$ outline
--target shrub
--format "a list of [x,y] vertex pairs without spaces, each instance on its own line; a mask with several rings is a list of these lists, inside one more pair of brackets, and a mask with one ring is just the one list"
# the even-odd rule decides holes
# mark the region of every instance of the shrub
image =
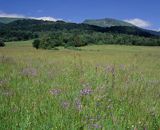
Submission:
[[0,47],[4,47],[5,45],[4,41],[2,40],[0,40]]
[[37,39],[35,40],[34,40],[32,44],[33,44],[33,48],[34,47],[37,49],[39,49],[40,45],[40,41],[41,40]]

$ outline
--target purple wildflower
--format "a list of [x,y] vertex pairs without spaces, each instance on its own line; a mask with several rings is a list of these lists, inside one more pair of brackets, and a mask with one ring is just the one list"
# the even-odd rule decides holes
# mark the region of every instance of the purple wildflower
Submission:
[[106,72],[114,73],[115,72],[115,68],[114,65],[108,65],[106,68]]
[[37,70],[34,68],[26,68],[22,70],[22,75],[27,76],[37,76]]
[[101,129],[103,127],[101,125],[95,124],[91,124],[90,127],[94,129]]
[[52,89],[54,90],[50,90],[50,92],[51,94],[56,96],[57,95],[61,94],[62,90],[60,89]]
[[70,103],[66,101],[63,101],[65,102],[61,102],[63,103],[61,104],[64,109],[67,109],[70,105]]
[[85,88],[81,90],[80,93],[82,96],[85,95],[89,95],[93,92],[91,88]]

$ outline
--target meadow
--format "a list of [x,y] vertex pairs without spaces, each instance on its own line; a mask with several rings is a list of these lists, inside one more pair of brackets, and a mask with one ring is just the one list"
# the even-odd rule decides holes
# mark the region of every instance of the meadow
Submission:
[[22,42],[10,42],[6,44],[6,47],[0,48],[0,130],[90,130],[94,129],[101,130],[160,130],[160,47],[153,47],[114,45],[92,45],[75,49],[73,48],[67,49],[60,47],[56,50],[37,50],[31,46],[32,41],[26,41]]

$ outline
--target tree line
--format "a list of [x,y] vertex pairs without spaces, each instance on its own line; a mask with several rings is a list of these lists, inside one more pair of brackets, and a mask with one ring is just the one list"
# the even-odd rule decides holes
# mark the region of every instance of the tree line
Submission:
[[91,33],[87,32],[80,33],[74,32],[66,33],[68,32],[63,32],[59,31],[61,32],[57,32],[46,34],[48,35],[43,35],[41,38],[37,39],[33,42],[33,46],[36,48],[51,49],[60,46],[68,47],[69,46],[78,47],[85,46],[89,44],[111,44],[128,45],[135,45],[142,46],[140,45],[147,46],[160,46],[160,39],[158,38],[149,38],[132,35],[122,34],[109,33],[93,32]]

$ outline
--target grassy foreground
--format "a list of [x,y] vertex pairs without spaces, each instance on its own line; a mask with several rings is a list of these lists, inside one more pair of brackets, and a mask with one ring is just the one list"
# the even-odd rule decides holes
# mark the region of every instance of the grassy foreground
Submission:
[[138,47],[130,46],[108,45],[91,46],[83,47],[78,50],[59,48],[59,50],[37,50],[31,47],[31,41],[25,42],[17,42],[7,43],[6,47],[0,49],[0,130],[90,130],[94,129],[105,130],[160,130],[160,47]]

